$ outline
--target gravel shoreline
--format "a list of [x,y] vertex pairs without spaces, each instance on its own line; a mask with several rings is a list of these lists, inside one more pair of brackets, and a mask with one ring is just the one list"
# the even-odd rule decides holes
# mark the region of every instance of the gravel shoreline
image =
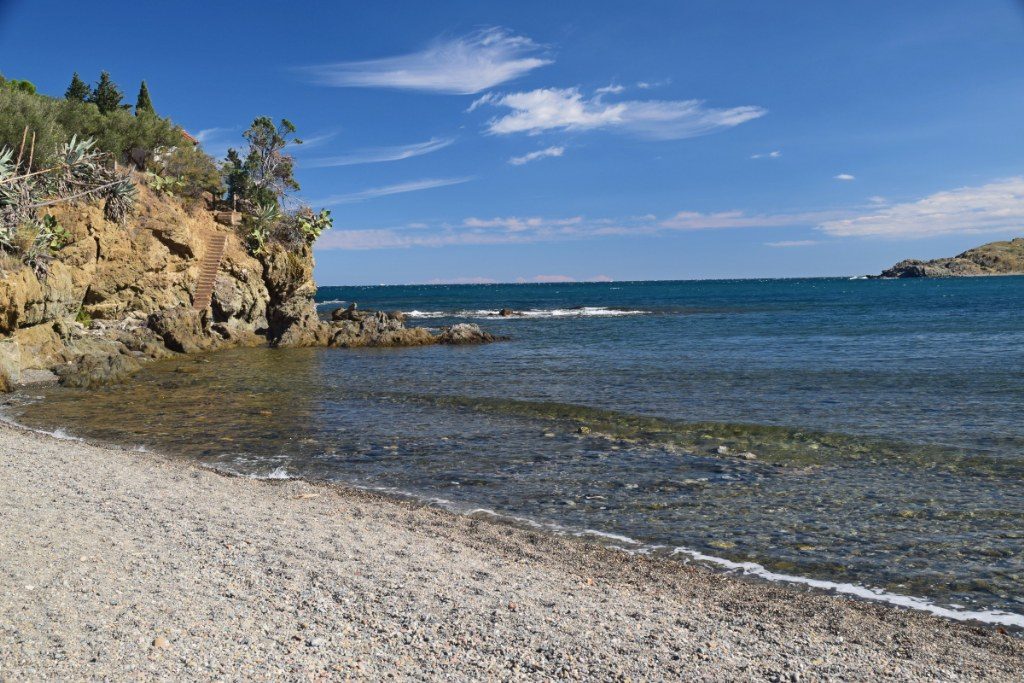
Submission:
[[735,577],[671,561],[632,556],[585,541],[526,530],[343,488],[297,481],[269,482],[223,476],[177,458],[97,447],[0,425],[0,681],[77,680],[377,680],[390,677],[415,680],[548,679],[659,680],[1020,680],[1024,665],[1024,637],[991,628],[793,587]]

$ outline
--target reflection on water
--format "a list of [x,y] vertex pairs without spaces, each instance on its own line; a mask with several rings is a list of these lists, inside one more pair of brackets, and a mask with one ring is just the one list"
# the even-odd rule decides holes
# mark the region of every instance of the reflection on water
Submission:
[[[480,347],[431,347],[402,350],[238,350],[153,364],[128,385],[91,390],[47,389],[42,399],[6,408],[24,423],[195,458],[222,469],[261,476],[278,473],[403,491],[464,509],[481,508],[571,527],[624,535],[669,551],[677,545],[735,560],[755,560],[776,571],[860,584],[970,607],[1024,612],[1024,340],[1021,277],[916,283],[805,281],[750,283],[666,283],[514,288],[362,288],[321,294],[371,307],[440,312],[436,325],[459,321],[452,312],[500,309],[567,310],[580,306],[653,311],[650,315],[541,316],[484,323],[514,341]],[[753,461],[710,453],[720,446],[758,454]]]

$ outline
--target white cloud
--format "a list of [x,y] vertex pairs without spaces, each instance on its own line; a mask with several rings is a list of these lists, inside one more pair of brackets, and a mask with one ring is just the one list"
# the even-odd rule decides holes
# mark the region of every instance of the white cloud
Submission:
[[435,41],[423,51],[392,57],[361,61],[347,62],[311,67],[307,69],[320,84],[339,87],[380,87],[457,94],[474,94],[522,76],[532,70],[551,63],[550,59],[538,55],[542,48],[528,38],[514,35],[505,29],[489,28],[461,37]]
[[616,84],[613,84],[596,89],[595,92],[597,95],[608,94],[620,94],[626,90],[624,86]]
[[541,283],[569,283],[576,282],[576,279],[568,275],[554,274],[552,275],[537,275],[529,279],[523,278],[518,278],[516,282],[524,283],[528,282]]
[[876,205],[881,205],[888,204],[888,201],[884,196],[875,195],[868,198],[869,203]]
[[489,219],[483,219],[475,217],[470,217],[463,220],[462,225],[467,228],[484,229],[499,228],[511,233],[530,231],[558,229],[579,225],[584,221],[582,215],[563,219],[550,219],[538,217],[521,218],[517,217],[497,217]]
[[867,215],[826,221],[820,224],[820,229],[830,235],[843,237],[860,236],[872,236],[898,238],[917,238],[951,234],[972,234],[994,232],[1024,232],[1024,177],[1013,177],[974,187],[965,187],[935,193],[917,201],[882,207]]
[[497,95],[489,93],[471,104],[469,112],[485,104],[511,109],[512,113],[490,120],[487,130],[493,134],[527,133],[534,134],[551,130],[588,130],[604,128],[619,128],[640,135],[656,139],[678,139],[691,137],[738,125],[765,115],[767,110],[754,106],[744,106],[725,109],[708,108],[700,100],[670,101],[635,101],[604,102],[600,96],[586,99],[577,88],[549,88],[523,92]]
[[813,225],[837,216],[837,212],[808,212],[748,215],[742,211],[733,211],[709,213],[686,211],[680,212],[658,224],[662,227],[677,230],[689,230],[779,227],[801,225]]
[[750,159],[763,159],[768,158],[772,159],[779,158],[783,155],[780,150],[775,150],[765,153],[756,153],[751,155]]
[[427,284],[470,284],[496,284],[499,282],[492,278],[474,276],[472,277],[438,278],[435,278],[427,281]]
[[328,206],[360,202],[368,199],[441,187],[464,183],[470,181],[472,177],[425,179],[373,188],[346,194],[334,195],[321,200],[311,201],[311,204]]
[[815,240],[789,240],[785,241],[768,242],[764,244],[766,246],[776,248],[788,248],[810,246],[819,244],[819,241]]
[[226,155],[227,150],[231,143],[230,137],[236,132],[236,129],[227,127],[213,127],[204,129],[195,132],[195,137],[206,152],[215,158],[220,158]]
[[528,153],[524,155],[510,158],[509,163],[513,165],[523,165],[532,161],[544,158],[555,157],[560,157],[564,155],[565,148],[561,146],[552,146],[544,149]]
[[855,180],[855,176],[850,174],[844,173],[839,174],[834,176],[834,180],[847,181],[851,181]]
[[443,139],[433,138],[424,142],[407,145],[369,148],[338,156],[315,158],[301,161],[301,167],[306,168],[312,168],[333,167],[394,161],[407,159],[431,153],[449,146],[455,141],[451,139]]

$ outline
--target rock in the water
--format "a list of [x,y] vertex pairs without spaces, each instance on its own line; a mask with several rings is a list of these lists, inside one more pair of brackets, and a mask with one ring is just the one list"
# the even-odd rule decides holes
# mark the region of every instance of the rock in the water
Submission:
[[476,344],[493,342],[500,339],[489,333],[483,331],[478,325],[470,323],[461,323],[443,329],[440,335],[437,336],[437,343],[458,345],[461,344]]
[[92,354],[79,357],[72,361],[59,366],[54,370],[63,386],[86,388],[108,384],[122,382],[136,372],[140,367],[140,363],[135,359],[122,354],[103,355],[99,354]]
[[500,309],[498,315],[501,317],[508,317],[513,316],[518,314],[512,309],[507,307]]
[[160,311],[151,315],[148,320],[148,326],[162,338],[166,346],[173,351],[188,353],[193,353],[211,348],[214,344],[203,327],[202,312],[185,306],[180,306],[172,309]]

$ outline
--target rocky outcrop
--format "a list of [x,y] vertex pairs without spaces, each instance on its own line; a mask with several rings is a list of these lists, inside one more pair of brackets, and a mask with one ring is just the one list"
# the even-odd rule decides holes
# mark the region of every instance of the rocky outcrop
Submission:
[[[330,346],[338,347],[418,345],[493,341],[483,332],[442,330],[436,334],[422,328],[405,328],[403,315],[368,312],[328,321],[320,319],[316,310],[312,251],[307,245],[294,251],[273,244],[257,258],[249,254],[238,234],[214,221],[212,214],[200,206],[188,208],[176,199],[141,188],[136,213],[125,225],[106,222],[101,207],[87,204],[54,206],[52,212],[72,237],[70,243],[59,251],[44,279],[11,258],[0,262],[0,391],[7,391],[34,370],[53,371],[65,385],[84,386],[124,379],[146,361],[178,353],[192,353],[227,347],[266,344],[283,347]],[[212,235],[226,235],[225,249],[207,311],[194,310],[192,304],[202,258]]]
[[1016,238],[1009,241],[992,242],[967,251],[955,257],[924,261],[911,259],[902,261],[881,273],[879,277],[886,278],[959,277],[972,276],[1024,274],[1024,238]]

